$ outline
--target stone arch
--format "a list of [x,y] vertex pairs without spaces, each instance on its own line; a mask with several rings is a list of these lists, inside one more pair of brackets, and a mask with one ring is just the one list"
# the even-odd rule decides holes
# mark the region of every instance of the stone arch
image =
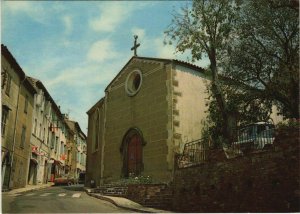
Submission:
[[122,140],[122,142],[120,148],[120,152],[122,153],[123,159],[122,176],[125,177],[129,177],[130,175],[131,174],[136,176],[140,175],[143,170],[144,167],[143,162],[143,145],[144,147],[146,143],[144,140],[143,135],[140,129],[139,129],[135,127],[134,128],[130,128],[125,134]]

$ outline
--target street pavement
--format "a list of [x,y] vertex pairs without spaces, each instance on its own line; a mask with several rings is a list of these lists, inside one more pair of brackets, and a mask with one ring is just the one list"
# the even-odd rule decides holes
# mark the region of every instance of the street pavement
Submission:
[[131,213],[135,212],[158,213],[165,213],[166,211],[145,207],[128,199],[120,197],[110,197],[95,193],[92,193],[92,189],[85,188],[81,185],[65,186],[53,186],[52,182],[47,184],[35,185],[29,185],[23,188],[11,190],[11,191],[2,193],[2,212],[5,213],[119,213],[124,212]]
[[97,198],[103,200],[110,202],[121,208],[123,208],[134,211],[138,212],[153,213],[169,213],[169,211],[162,210],[153,208],[145,207],[135,202],[125,198],[121,197],[105,196],[101,194],[97,193],[93,193],[88,189],[86,190],[89,195]]
[[109,202],[92,197],[86,194],[84,190],[82,185],[76,185],[72,186],[57,186],[41,188],[36,188],[33,190],[27,187],[23,193],[21,190],[15,190],[12,192],[2,192],[2,213],[127,213],[130,211],[127,209],[120,208]]

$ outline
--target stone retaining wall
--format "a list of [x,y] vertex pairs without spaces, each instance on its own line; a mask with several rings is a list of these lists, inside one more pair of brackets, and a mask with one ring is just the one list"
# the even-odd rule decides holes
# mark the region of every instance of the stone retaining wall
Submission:
[[212,155],[209,162],[198,166],[176,170],[174,180],[173,210],[181,212],[300,212],[300,184],[299,175],[300,169],[299,154],[299,129],[293,130],[282,130],[278,132],[274,143],[274,147],[268,150],[252,153],[245,156],[229,160],[223,159],[214,160]]
[[161,184],[130,184],[125,186],[121,185],[112,184],[108,184],[107,184],[92,191],[96,193],[100,193],[107,196],[111,196],[124,197],[136,202],[144,206],[148,207],[164,209],[170,209],[172,202],[172,191],[167,185]]

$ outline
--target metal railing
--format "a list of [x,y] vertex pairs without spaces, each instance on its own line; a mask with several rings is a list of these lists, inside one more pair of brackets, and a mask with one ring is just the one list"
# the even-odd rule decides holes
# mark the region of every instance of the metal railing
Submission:
[[[223,145],[223,150],[227,158],[230,159],[247,153],[251,151],[260,150],[264,149],[273,145],[274,139],[274,134],[275,130],[274,126],[268,126],[264,124],[256,124],[249,126],[245,127],[238,130],[234,142],[230,145]],[[177,164],[178,168],[184,168],[200,164],[205,162],[208,160],[209,150],[209,144],[202,139],[201,139],[184,144],[184,148],[183,153],[177,156]]]
[[179,168],[184,168],[202,163],[206,161],[207,159],[208,152],[208,147],[206,143],[201,139],[194,141],[185,144],[184,149],[182,154],[178,156],[177,163]]
[[254,150],[258,150],[263,149],[267,146],[269,146],[273,144],[274,140],[274,135],[275,129],[273,128],[271,129],[263,130],[259,131],[244,129],[238,130],[237,135],[238,136],[236,141],[232,143],[232,147],[237,149],[241,149],[243,151]]

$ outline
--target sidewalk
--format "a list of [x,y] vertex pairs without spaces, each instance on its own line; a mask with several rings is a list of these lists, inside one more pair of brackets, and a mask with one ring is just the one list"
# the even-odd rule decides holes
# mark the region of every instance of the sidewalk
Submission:
[[112,203],[118,207],[134,211],[138,212],[151,213],[170,213],[170,211],[161,210],[152,208],[145,207],[137,203],[125,198],[119,197],[106,196],[99,193],[92,193],[92,189],[84,187],[85,190],[87,194],[93,197],[95,197],[99,199],[107,201],[111,203]]
[[43,184],[31,185],[26,185],[26,187],[15,189],[13,189],[9,191],[2,192],[2,195],[11,194],[16,194],[21,193],[28,192],[41,189],[47,188],[52,186],[55,184],[52,182],[48,182],[47,184]]

